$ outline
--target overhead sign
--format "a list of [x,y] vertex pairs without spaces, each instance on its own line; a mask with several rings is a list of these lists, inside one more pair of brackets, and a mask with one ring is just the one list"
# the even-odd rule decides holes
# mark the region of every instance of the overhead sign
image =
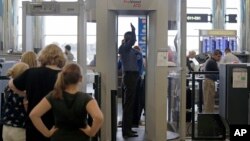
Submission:
[[212,22],[212,15],[206,14],[187,14],[187,22]]
[[79,13],[79,2],[58,2],[53,1],[49,2],[43,2],[39,3],[35,2],[26,2],[22,4],[25,4],[27,8],[26,9],[27,15],[37,16],[50,15],[58,15],[56,16],[63,15],[78,15]]
[[225,15],[225,22],[230,23],[237,23],[237,14],[227,14],[229,15]]
[[[108,6],[109,10],[156,10],[157,1],[149,0],[108,0]],[[159,1],[161,0],[157,0]]]
[[143,0],[124,0],[124,4],[125,3],[133,5],[133,7],[141,7],[141,1]]

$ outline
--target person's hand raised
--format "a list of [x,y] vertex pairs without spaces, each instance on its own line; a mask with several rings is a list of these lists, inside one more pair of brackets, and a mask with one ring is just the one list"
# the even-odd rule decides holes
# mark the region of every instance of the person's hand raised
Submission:
[[130,25],[133,32],[135,29],[135,28],[131,22]]

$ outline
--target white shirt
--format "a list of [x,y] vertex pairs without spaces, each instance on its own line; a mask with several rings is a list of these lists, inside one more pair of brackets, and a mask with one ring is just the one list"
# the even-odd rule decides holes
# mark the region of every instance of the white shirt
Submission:
[[226,53],[226,55],[221,59],[221,63],[239,63],[240,61],[237,56],[236,56],[230,52]]
[[74,59],[74,57],[72,53],[68,51],[66,55],[68,60],[69,61],[73,61]]

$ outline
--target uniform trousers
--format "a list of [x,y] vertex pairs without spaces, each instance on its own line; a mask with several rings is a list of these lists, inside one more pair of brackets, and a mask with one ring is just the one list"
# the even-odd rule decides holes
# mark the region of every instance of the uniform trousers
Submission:
[[136,71],[125,71],[123,75],[123,79],[124,93],[123,107],[122,130],[123,134],[126,134],[130,132],[132,128],[133,115],[134,101],[135,101],[136,89],[137,81],[139,77],[139,73]]

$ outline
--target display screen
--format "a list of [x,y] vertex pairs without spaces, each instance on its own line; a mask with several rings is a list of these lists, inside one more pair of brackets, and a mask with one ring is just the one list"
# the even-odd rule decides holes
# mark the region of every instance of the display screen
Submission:
[[202,43],[201,46],[202,46],[201,49],[202,52],[200,53],[211,53],[215,51],[217,49],[221,50],[223,54],[224,52],[224,50],[228,47],[230,48],[232,52],[238,51],[237,50],[237,41],[236,37],[203,37]]

